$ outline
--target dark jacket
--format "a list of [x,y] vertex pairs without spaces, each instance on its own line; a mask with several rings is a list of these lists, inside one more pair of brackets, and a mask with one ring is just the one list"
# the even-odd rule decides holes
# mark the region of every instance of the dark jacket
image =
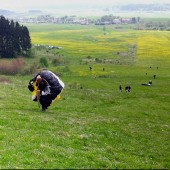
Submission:
[[[34,91],[34,87],[33,84],[36,80],[37,76],[40,75],[43,80],[41,83],[37,84],[38,87],[40,91],[42,91],[41,95],[40,96],[40,104],[42,105],[42,109],[45,110],[50,106],[52,102],[61,92],[64,87],[64,83],[59,79],[59,77],[50,71],[46,70],[43,70],[34,77],[29,81],[28,88],[30,91]],[[46,91],[46,87],[48,87],[47,94]],[[46,83],[47,81],[47,85]],[[34,101],[36,101],[35,99]]]
[[36,75],[33,79],[31,79],[28,85],[28,89],[31,91],[34,91],[34,89],[31,82],[35,82],[38,75],[39,75],[48,82],[48,83],[50,87],[51,93],[55,93],[57,95],[61,92],[64,87],[64,83],[60,80],[58,76],[57,76],[53,73],[52,72],[47,70],[44,70],[42,71]]

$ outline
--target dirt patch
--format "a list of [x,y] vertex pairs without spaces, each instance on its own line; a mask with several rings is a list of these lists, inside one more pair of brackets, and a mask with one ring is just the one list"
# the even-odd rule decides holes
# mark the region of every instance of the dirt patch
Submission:
[[12,82],[8,79],[4,77],[0,77],[0,83],[9,83]]

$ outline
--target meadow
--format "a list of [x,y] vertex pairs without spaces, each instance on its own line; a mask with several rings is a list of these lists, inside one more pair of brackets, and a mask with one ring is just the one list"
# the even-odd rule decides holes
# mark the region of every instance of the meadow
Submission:
[[[26,87],[33,75],[26,75],[22,76],[19,74],[15,76],[0,75],[0,144],[1,148],[0,153],[0,168],[3,169],[32,169],[36,168],[41,169],[91,169],[170,169],[170,162],[169,127],[170,121],[169,117],[170,105],[170,91],[169,87],[170,83],[170,35],[168,31],[155,31],[133,30],[129,27],[118,29],[113,26],[92,26],[68,25],[28,24],[33,45],[39,44],[43,44],[63,47],[60,49],[54,49],[38,48],[34,47],[35,57],[26,59],[27,67],[34,62],[38,62],[40,57],[44,56],[48,58],[49,65],[48,69],[58,74],[65,84],[65,88],[61,95],[61,99],[50,106],[46,112],[42,112],[36,102],[31,101],[31,94]],[[60,56],[61,62],[56,66],[52,65],[52,60]],[[130,85],[132,89],[130,93],[126,93],[124,89],[126,85]],[[153,82],[153,86],[142,86],[141,83],[148,83],[149,79]],[[118,91],[120,84],[123,88],[123,92]],[[156,75],[155,80],[152,75]],[[92,70],[88,69],[91,65]]]

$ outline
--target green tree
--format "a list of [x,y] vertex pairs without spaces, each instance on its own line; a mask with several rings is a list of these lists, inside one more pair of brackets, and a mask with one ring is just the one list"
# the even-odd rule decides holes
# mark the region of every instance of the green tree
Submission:
[[25,55],[30,50],[31,46],[31,41],[27,27],[23,26],[19,26],[21,25],[17,22],[15,22],[12,20],[10,21],[3,16],[0,16],[0,57],[5,58],[10,58],[17,57],[17,55],[21,54]]

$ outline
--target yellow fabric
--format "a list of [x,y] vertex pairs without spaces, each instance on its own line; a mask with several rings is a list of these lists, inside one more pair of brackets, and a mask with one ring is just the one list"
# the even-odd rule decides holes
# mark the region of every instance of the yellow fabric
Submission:
[[32,95],[33,97],[36,93],[38,88],[38,86],[36,86],[36,82],[33,83],[34,91],[33,90]]
[[[38,87],[37,85],[36,87],[36,80],[33,84],[34,90],[32,93],[32,96],[36,95],[36,94]],[[62,93],[58,94],[57,96],[53,101],[53,102],[59,100],[60,98],[60,94]],[[62,92],[62,91],[61,90],[61,92]]]

